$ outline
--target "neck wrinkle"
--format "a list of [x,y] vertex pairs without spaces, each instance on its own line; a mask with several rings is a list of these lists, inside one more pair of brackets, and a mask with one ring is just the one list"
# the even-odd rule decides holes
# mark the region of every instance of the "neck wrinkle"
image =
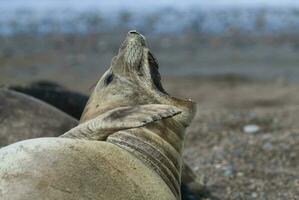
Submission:
[[[182,155],[183,139],[178,136],[182,135],[185,130],[183,125],[172,118],[169,119],[164,120],[157,122],[155,122],[144,127],[125,130],[117,132],[111,135],[107,138],[107,142],[110,142],[128,151],[140,160],[144,162],[147,166],[151,168],[162,178],[169,187],[178,200],[181,198],[180,192],[181,178]],[[179,137],[176,138],[180,138],[176,146],[181,148],[176,148],[172,145],[170,145],[174,142],[169,140],[174,133]],[[159,129],[155,128],[157,125]],[[172,128],[168,128],[169,125]]]

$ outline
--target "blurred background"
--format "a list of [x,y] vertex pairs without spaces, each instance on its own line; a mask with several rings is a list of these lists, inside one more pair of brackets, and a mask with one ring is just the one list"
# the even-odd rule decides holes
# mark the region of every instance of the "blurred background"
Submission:
[[148,45],[158,61],[164,86],[169,93],[179,97],[189,97],[198,103],[198,111],[195,119],[188,132],[185,155],[187,161],[204,181],[211,194],[211,199],[299,199],[299,80],[299,1],[283,0],[222,0],[208,1],[184,0],[137,1],[131,0],[124,1],[118,0],[101,1],[93,0],[12,0],[8,1],[0,0],[0,86],[27,85],[36,81],[51,81],[71,90],[88,95],[91,87],[95,84],[103,72],[109,67],[111,59],[116,54],[121,43],[130,29],[135,29],[146,36]]

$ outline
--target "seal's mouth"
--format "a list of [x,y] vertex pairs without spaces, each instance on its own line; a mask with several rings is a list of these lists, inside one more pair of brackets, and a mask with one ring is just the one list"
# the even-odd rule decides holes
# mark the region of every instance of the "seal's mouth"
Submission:
[[127,40],[127,42],[131,40],[131,41],[136,42],[136,40],[142,44],[144,46],[146,46],[146,40],[145,36],[144,36],[136,31],[137,30],[132,30],[128,32],[126,40]]
[[146,38],[141,34],[134,30],[128,32],[127,36],[120,48],[117,56],[113,59],[112,64],[112,68],[113,72],[119,75],[124,76],[132,81],[142,81],[143,85],[145,83],[152,86],[159,91],[166,94],[166,92],[163,88],[161,82],[161,78],[158,69],[158,64],[156,60],[148,48],[146,44]]
[[126,38],[122,44],[119,50],[118,54],[116,58],[118,60],[117,67],[123,68],[123,72],[125,72],[129,73],[140,69],[140,67],[143,57],[144,49],[147,48],[146,43],[145,37],[136,31],[129,31]]
[[158,64],[155,58],[152,54],[147,46],[145,37],[136,31],[129,31],[117,54],[112,61],[111,66],[103,75],[96,85],[90,98],[86,106],[80,121],[83,122],[109,110],[115,107],[122,106],[131,106],[137,104],[167,104],[176,106],[183,111],[181,114],[175,117],[180,119],[181,123],[188,125],[192,118],[195,111],[195,104],[188,100],[181,100],[171,96],[162,87],[160,74],[158,70]]

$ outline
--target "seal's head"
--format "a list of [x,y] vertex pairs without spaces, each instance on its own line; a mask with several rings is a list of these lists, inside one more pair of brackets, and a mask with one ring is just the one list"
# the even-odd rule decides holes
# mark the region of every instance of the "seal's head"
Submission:
[[189,100],[180,100],[170,96],[162,87],[160,75],[158,69],[158,65],[156,60],[146,45],[146,41],[145,37],[136,31],[135,30],[129,31],[126,38],[122,44],[117,55],[113,59],[111,63],[111,67],[107,70],[98,82],[86,106],[80,121],[83,122],[95,117],[98,115],[116,107],[125,106],[129,106],[147,104],[168,104],[177,106],[183,111],[181,114],[176,116],[186,127],[192,119],[195,111],[195,104]]

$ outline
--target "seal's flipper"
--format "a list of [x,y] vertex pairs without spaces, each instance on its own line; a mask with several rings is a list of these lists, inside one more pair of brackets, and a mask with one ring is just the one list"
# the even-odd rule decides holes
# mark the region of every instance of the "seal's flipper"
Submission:
[[146,104],[148,105],[143,105],[123,107],[119,107],[109,111],[93,119],[83,123],[70,130],[61,136],[60,137],[74,138],[83,139],[103,141],[112,133],[122,130],[127,129],[141,127],[149,123],[176,115],[182,112],[176,107],[171,105],[155,104]]
[[210,195],[208,190],[205,184],[205,181],[203,177],[198,176],[186,162],[183,162],[182,169],[181,180],[184,185],[187,186],[189,192],[190,192],[199,199],[201,199]]

